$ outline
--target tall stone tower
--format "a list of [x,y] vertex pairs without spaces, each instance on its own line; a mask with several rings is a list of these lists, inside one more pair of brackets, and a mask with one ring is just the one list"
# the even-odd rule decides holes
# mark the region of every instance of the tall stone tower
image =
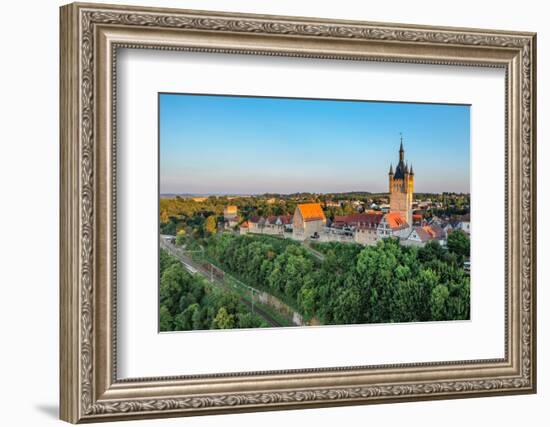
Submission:
[[401,143],[399,151],[399,160],[394,173],[392,164],[390,165],[389,176],[390,210],[390,212],[395,212],[401,214],[412,227],[412,209],[414,186],[414,172],[411,164],[410,169],[404,158],[403,138],[401,136]]

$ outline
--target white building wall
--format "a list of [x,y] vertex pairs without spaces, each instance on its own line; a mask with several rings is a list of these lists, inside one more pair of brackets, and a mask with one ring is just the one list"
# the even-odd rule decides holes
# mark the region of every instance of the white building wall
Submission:
[[310,237],[316,232],[320,235],[323,231],[325,227],[325,223],[323,221],[319,220],[320,221],[308,221],[304,223],[304,233],[306,238]]
[[367,230],[355,230],[353,238],[355,242],[360,244],[367,245],[375,245],[379,238],[378,234],[377,229],[371,229]]
[[402,239],[405,239],[409,237],[411,233],[412,229],[412,227],[408,227],[406,228],[395,230],[392,232],[393,236],[398,237]]

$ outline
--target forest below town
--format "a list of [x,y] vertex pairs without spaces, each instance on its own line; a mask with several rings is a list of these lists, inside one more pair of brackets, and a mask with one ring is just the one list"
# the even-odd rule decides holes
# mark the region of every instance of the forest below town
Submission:
[[313,246],[323,256],[315,256],[301,244],[269,236],[235,235],[227,233],[214,234],[204,239],[206,255],[217,264],[250,286],[264,290],[280,298],[301,313],[305,319],[328,325],[333,324],[381,323],[470,319],[470,280],[463,268],[463,263],[469,255],[469,239],[461,232],[454,232],[449,235],[448,250],[437,243],[429,243],[423,247],[402,246],[397,239],[386,239],[373,246],[364,246],[346,243],[318,243]]
[[256,314],[251,313],[247,306],[240,300],[238,295],[212,286],[207,280],[200,276],[190,274],[181,264],[178,260],[162,249],[160,255],[160,332],[173,331],[244,328],[268,327],[266,322]]

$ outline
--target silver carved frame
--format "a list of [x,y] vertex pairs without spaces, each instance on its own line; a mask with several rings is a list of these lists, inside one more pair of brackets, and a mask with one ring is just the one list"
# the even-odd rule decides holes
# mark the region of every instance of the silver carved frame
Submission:
[[[91,4],[70,4],[60,9],[60,133],[61,145],[60,266],[60,418],[71,423],[298,408],[529,393],[536,392],[536,253],[535,70],[536,34],[530,33],[359,22]],[[506,262],[505,355],[503,359],[240,373],[161,378],[117,379],[116,366],[116,54],[119,47],[303,57],[350,60],[502,67],[506,72],[506,166],[505,258]]]

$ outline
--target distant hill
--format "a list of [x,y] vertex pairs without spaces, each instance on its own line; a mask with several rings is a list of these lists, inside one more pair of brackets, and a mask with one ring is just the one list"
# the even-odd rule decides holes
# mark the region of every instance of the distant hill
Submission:
[[288,197],[303,197],[324,195],[325,196],[339,196],[343,197],[352,195],[359,196],[363,196],[373,194],[379,194],[365,191],[349,191],[351,192],[333,193],[317,193],[307,192],[285,193],[273,193],[251,194],[217,194],[209,193],[211,194],[197,193],[161,193],[160,198],[173,198],[177,197],[186,198],[209,197],[213,196],[220,197],[259,197],[266,198],[279,197],[283,198]]
[[[310,197],[320,196],[329,197],[336,199],[343,199],[368,196],[386,196],[387,192],[352,191],[351,191],[347,192],[329,192],[325,193],[299,192],[287,194],[279,193],[247,194],[217,194],[184,193],[161,193],[159,198],[176,198],[174,197],[188,198],[211,197],[211,196],[235,198],[236,197],[249,197],[272,198],[283,198]],[[429,193],[417,192],[414,197],[418,198],[434,196],[443,194],[450,195],[469,195],[469,193],[455,193],[449,192],[445,193]]]
[[212,194],[190,193],[161,193],[159,198],[173,198],[177,197],[186,198],[212,197],[212,196],[221,197],[249,197],[249,194]]

